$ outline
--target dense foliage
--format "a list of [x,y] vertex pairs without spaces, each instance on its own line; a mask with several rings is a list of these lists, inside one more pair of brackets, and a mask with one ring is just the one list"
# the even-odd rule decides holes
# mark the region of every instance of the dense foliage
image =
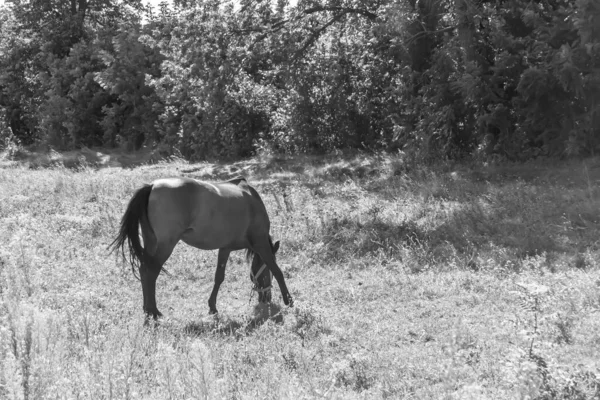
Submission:
[[600,149],[600,0],[301,0],[292,5],[286,0],[260,1],[178,0],[151,10],[140,0],[10,0],[0,11],[0,137],[6,142],[45,144],[61,150],[94,145],[132,149],[148,146],[196,160],[209,156],[247,156],[261,149],[288,152],[324,152],[347,148],[401,150],[420,158],[463,157],[522,159],[543,155],[565,156],[592,154]]

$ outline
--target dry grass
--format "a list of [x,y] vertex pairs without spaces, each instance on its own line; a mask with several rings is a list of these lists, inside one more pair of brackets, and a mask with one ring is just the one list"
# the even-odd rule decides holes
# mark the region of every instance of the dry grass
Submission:
[[[446,398],[507,399],[598,398],[600,394],[600,283],[599,254],[600,159],[564,164],[539,164],[470,167],[461,165],[432,169],[409,167],[393,156],[357,156],[332,158],[298,157],[292,159],[262,158],[231,164],[171,162],[130,169],[113,168],[93,169],[90,163],[79,163],[72,168],[28,169],[15,162],[4,162],[0,177],[0,398],[15,399],[59,398]],[[270,308],[256,306],[242,253],[232,256],[219,297],[220,319],[209,318],[207,304],[216,262],[216,252],[202,252],[180,244],[166,265],[172,276],[162,276],[158,283],[158,303],[166,318],[155,328],[144,328],[141,307],[141,289],[129,270],[106,253],[128,199],[137,187],[158,177],[181,175],[214,181],[240,174],[246,175],[262,195],[271,216],[274,236],[283,242],[278,257],[297,305],[291,309],[282,306],[278,291]]]

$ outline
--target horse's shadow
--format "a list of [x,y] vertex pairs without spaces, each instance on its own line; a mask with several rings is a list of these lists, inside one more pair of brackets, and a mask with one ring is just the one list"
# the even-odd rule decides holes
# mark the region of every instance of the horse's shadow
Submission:
[[273,304],[265,304],[259,303],[254,307],[252,315],[235,318],[229,317],[222,317],[218,314],[203,319],[199,321],[193,321],[186,324],[184,328],[185,333],[192,336],[200,336],[208,334],[213,334],[229,336],[244,336],[249,334],[261,326],[267,321],[270,320],[277,324],[282,324],[284,319],[281,310],[280,306]]

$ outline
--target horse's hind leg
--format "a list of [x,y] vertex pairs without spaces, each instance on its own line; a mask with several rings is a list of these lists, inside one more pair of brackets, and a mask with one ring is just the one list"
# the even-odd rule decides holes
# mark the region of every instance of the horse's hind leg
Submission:
[[224,279],[226,265],[230,254],[230,250],[226,249],[219,249],[218,256],[217,268],[216,268],[214,285],[210,297],[208,301],[210,314],[217,314],[218,312],[216,308],[216,300],[220,286]]
[[276,262],[268,237],[266,237],[253,243],[253,249],[262,259],[276,279],[280,289],[285,305],[293,306],[293,299],[287,288],[283,274]]
[[156,319],[162,315],[157,308],[156,303],[155,291],[156,289],[156,281],[160,272],[161,266],[157,266],[148,259],[151,257],[147,257],[147,260],[140,266],[140,276],[142,285],[143,297],[143,310],[147,317],[152,317]]
[[175,245],[159,245],[153,255],[146,253],[140,269],[140,276],[142,285],[143,297],[143,308],[147,317],[152,317],[156,319],[162,315],[157,308],[156,301],[156,282],[163,265],[171,254]]

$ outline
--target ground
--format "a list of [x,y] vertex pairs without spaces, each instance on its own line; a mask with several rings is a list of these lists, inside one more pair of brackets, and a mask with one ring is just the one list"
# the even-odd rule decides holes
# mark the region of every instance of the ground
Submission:
[[[9,399],[66,398],[404,398],[509,399],[598,398],[600,394],[600,282],[599,253],[600,159],[503,165],[463,164],[423,167],[405,164],[401,156],[356,154],[324,157],[260,157],[234,163],[189,164],[181,160],[161,162],[145,157],[143,165],[115,163],[103,153],[63,158],[58,153],[42,159],[29,155],[0,163],[0,397]],[[276,284],[271,306],[257,305],[243,252],[232,254],[218,300],[219,318],[208,316],[208,303],[216,262],[216,251],[200,251],[179,243],[158,283],[158,306],[165,316],[158,324],[143,325],[141,287],[128,266],[107,252],[129,199],[138,187],[159,177],[186,176],[209,181],[222,180],[243,174],[262,196],[271,216],[273,236],[283,244],[277,258],[296,303],[292,309],[284,306]]]

